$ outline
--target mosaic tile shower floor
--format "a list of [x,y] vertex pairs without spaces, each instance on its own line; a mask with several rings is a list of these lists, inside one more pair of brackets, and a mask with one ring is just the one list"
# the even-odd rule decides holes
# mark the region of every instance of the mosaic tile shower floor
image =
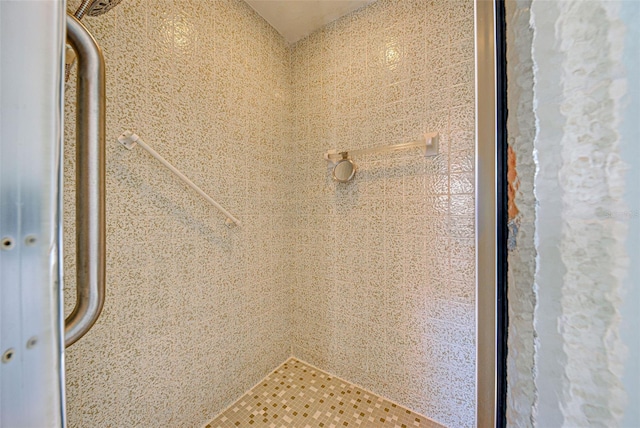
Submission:
[[290,427],[297,428],[318,427],[335,428],[354,427],[411,428],[415,427],[443,428],[441,425],[421,415],[409,410],[294,358],[290,358],[261,382],[206,425],[206,428],[265,427],[273,428]]

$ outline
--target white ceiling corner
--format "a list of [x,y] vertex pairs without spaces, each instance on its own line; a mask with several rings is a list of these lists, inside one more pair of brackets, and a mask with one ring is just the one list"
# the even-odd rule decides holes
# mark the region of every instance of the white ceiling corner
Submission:
[[288,41],[286,42],[293,43],[339,18],[377,0],[244,0]]

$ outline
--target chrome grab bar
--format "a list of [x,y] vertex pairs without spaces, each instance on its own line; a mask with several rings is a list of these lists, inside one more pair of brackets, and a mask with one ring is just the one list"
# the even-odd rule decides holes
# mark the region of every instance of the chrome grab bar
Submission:
[[105,298],[105,261],[106,257],[105,234],[105,68],[102,52],[89,31],[74,17],[67,14],[66,24],[67,32],[67,40],[74,50],[78,59],[77,77],[76,122],[76,241],[77,263],[76,284],[77,294],[75,307],[65,321],[65,347],[70,346],[83,336],[94,324],[102,311]]

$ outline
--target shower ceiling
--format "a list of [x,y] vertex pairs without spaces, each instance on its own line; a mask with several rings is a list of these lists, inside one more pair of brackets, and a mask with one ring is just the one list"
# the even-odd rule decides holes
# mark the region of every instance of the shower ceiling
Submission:
[[338,0],[244,0],[281,34],[289,43],[293,43],[308,35],[327,24],[339,18],[377,0],[356,0],[352,1]]

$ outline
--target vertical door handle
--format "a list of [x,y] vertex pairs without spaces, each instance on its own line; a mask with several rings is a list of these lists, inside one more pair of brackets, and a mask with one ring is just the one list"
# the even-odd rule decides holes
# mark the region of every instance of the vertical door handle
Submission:
[[105,233],[105,68],[102,52],[89,31],[75,18],[68,14],[66,18],[67,40],[76,53],[78,61],[77,75],[76,126],[76,247],[77,268],[76,281],[77,294],[75,307],[65,321],[65,346],[68,347],[79,339],[94,325],[102,310],[105,298],[105,272],[106,256]]

